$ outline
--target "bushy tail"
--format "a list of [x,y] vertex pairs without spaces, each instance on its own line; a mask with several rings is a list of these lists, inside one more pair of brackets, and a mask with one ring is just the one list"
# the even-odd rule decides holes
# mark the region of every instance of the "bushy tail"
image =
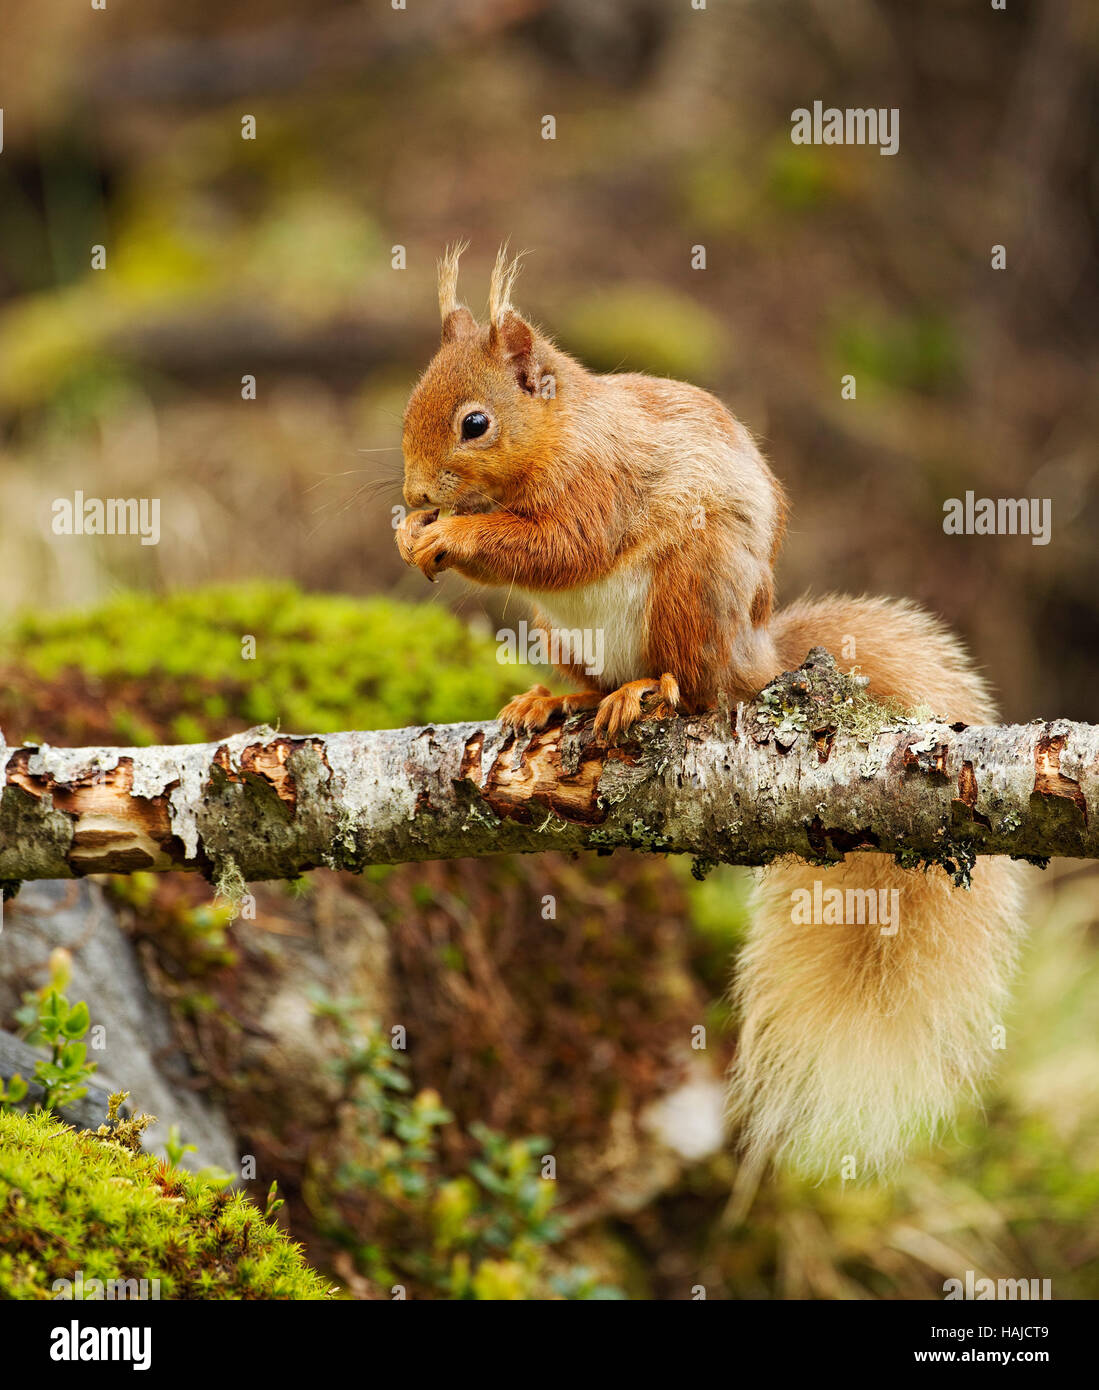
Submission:
[[[739,960],[734,995],[741,1017],[740,1039],[731,1078],[731,1107],[754,1163],[771,1156],[817,1174],[863,1174],[890,1168],[918,1135],[950,1118],[960,1098],[972,1094],[993,1063],[1019,944],[1022,866],[1003,858],[979,858],[970,890],[955,888],[942,869],[903,870],[889,856],[858,853],[832,869],[785,863],[764,872],[757,888],[753,924]],[[785,669],[795,668],[814,644],[828,647],[843,669],[857,665],[870,679],[871,692],[968,722],[987,722],[995,716],[988,693],[954,637],[911,604],[832,598],[786,609],[776,618],[775,635]],[[888,923],[853,922],[849,905],[868,904],[870,891],[892,918]],[[815,921],[826,895],[843,904],[840,922]]]
[[[1001,859],[979,861],[969,890],[954,888],[943,870],[902,870],[887,856],[861,854],[834,870],[780,867],[766,872],[756,894],[756,911],[748,943],[740,956],[735,993],[743,1021],[732,1079],[732,1104],[755,1160],[772,1155],[812,1172],[841,1175],[844,1163],[859,1175],[891,1167],[916,1137],[950,1117],[960,1098],[973,1093],[995,1058],[996,1029],[1002,1025],[1019,933],[1020,865]],[[799,889],[812,901],[815,878],[826,889],[897,890],[897,921],[888,926],[794,922],[792,904]]]

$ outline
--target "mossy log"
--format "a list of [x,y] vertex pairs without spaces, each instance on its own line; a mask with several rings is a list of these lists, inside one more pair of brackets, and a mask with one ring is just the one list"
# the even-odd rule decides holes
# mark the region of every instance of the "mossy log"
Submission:
[[262,726],[215,743],[137,748],[0,747],[0,878],[6,881],[139,871],[198,870],[230,893],[248,881],[290,877],[319,866],[360,870],[367,865],[553,849],[611,851],[618,848],[693,855],[701,868],[714,862],[760,865],[789,854],[822,864],[865,849],[895,854],[902,864],[939,863],[961,882],[979,853],[1030,859],[1099,856],[1099,727],[1060,720],[984,728],[920,718],[879,707],[819,648],[797,671],[778,678],[754,702],[702,717],[646,718],[615,744],[596,737],[588,715],[533,735],[518,735],[492,722],[294,737]]

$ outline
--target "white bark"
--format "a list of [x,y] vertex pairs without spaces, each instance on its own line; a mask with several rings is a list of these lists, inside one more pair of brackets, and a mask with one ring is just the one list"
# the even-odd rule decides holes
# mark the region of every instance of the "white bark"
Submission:
[[963,877],[975,854],[1087,857],[1099,855],[1099,727],[1063,721],[983,727],[879,719],[877,727],[845,728],[835,693],[840,678],[827,654],[814,652],[799,672],[779,678],[759,702],[726,714],[644,721],[615,747],[594,739],[589,717],[531,736],[515,736],[494,722],[293,737],[260,727],[213,744],[147,748],[6,748],[0,739],[0,880],[59,878],[98,872],[199,869],[220,884],[288,877],[320,865],[361,870],[365,865],[515,852],[625,848],[695,855],[699,860],[760,865],[786,853],[821,862],[864,848],[950,865]]

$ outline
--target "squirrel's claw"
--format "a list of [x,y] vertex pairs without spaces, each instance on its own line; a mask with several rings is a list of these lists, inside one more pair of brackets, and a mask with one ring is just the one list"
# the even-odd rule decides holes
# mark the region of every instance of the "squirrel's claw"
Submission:
[[596,706],[602,698],[601,693],[589,691],[554,697],[545,685],[532,686],[528,691],[514,697],[503,707],[498,716],[499,720],[506,725],[525,732],[537,732],[548,727],[559,719],[564,719],[575,713]]
[[533,732],[546,728],[556,716],[563,713],[564,696],[553,696],[546,686],[537,683],[527,691],[512,698],[500,711],[497,717],[505,725],[518,730]]
[[629,682],[603,698],[599,704],[593,729],[596,735],[604,734],[610,739],[627,730],[642,717],[644,702],[655,696],[655,701],[648,712],[657,717],[668,717],[678,708],[680,697],[677,683],[671,673],[665,673],[658,679],[646,679]]
[[415,556],[416,546],[426,528],[436,521],[439,515],[438,509],[432,510],[418,510],[408,513],[395,532],[395,540],[401,557],[407,565],[413,565],[417,563]]
[[448,566],[447,562],[453,539],[447,520],[440,522],[438,508],[430,511],[418,511],[410,513],[396,530],[396,540],[399,552],[407,564],[419,568],[429,581],[437,583],[437,574]]
[[644,679],[630,682],[605,696],[595,690],[560,696],[553,695],[546,686],[538,684],[511,699],[497,715],[501,723],[518,731],[531,733],[543,730],[559,720],[584,710],[596,708],[594,733],[612,738],[628,729],[644,715],[669,718],[677,710],[680,700],[678,685],[671,673],[666,673],[659,679]]

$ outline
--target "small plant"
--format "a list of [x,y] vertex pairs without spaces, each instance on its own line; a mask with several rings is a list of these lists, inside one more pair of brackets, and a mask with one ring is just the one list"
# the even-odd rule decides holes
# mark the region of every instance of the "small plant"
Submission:
[[434,1131],[454,1118],[441,1105],[436,1092],[424,1091],[410,1100],[411,1083],[404,1070],[405,1059],[376,1028],[363,1035],[356,1029],[351,1017],[357,1002],[351,999],[335,1000],[316,990],[313,997],[317,1015],[334,1021],[340,1040],[340,1051],[330,1064],[341,1083],[344,1104],[353,1110],[356,1156],[346,1160],[336,1171],[336,1183],[345,1189],[360,1184],[392,1199],[421,1197],[428,1189],[428,1168],[436,1159]]
[[[182,1141],[178,1125],[173,1124],[169,1130],[168,1138],[163,1141],[165,1150],[165,1161],[168,1167],[173,1169],[180,1166],[185,1154],[197,1152],[196,1146]],[[215,1187],[224,1187],[234,1182],[234,1175],[216,1165],[208,1165],[198,1170],[195,1176]],[[280,1200],[272,1206],[270,1194],[264,1218],[269,1218],[273,1211],[283,1204]]]
[[277,1180],[273,1180],[268,1190],[263,1214],[265,1220],[271,1220],[280,1208],[285,1205],[284,1199],[277,1197]]
[[12,1109],[25,1099],[28,1092],[28,1084],[19,1073],[13,1073],[6,1086],[0,1079],[0,1112]]
[[182,1141],[178,1125],[174,1124],[170,1126],[168,1136],[164,1143],[166,1158],[171,1167],[179,1166],[185,1154],[197,1152],[197,1146]]
[[[89,1008],[83,1000],[71,1005],[63,992],[71,977],[71,956],[59,947],[50,956],[50,977],[42,990],[24,995],[24,1005],[15,1015],[23,1027],[25,1040],[33,1046],[49,1046],[51,1054],[49,1059],[36,1062],[32,1079],[42,1087],[44,1094],[39,1106],[46,1111],[63,1107],[87,1095],[87,1081],[97,1068],[97,1064],[88,1062],[86,1045],[81,1041],[90,1026]],[[10,1104],[26,1096],[27,1086],[19,1077],[12,1077],[12,1087],[17,1081],[22,1089],[18,1096],[13,1096],[10,1087],[3,1097]]]
[[195,903],[175,886],[158,882],[163,876],[141,873],[129,876],[112,876],[107,889],[115,900],[129,907],[145,930],[154,935],[161,949],[189,976],[196,978],[237,964],[237,952],[230,939],[229,929],[238,911],[239,900],[223,898]]
[[460,1174],[447,1176],[439,1151],[440,1130],[454,1121],[435,1091],[428,1089],[413,1094],[405,1057],[376,1026],[362,1032],[354,1023],[355,1000],[335,1000],[318,992],[313,999],[317,1014],[332,1021],[339,1035],[339,1053],[331,1064],[341,1083],[345,1127],[342,1159],[330,1173],[319,1163],[309,1184],[328,1234],[349,1248],[360,1271],[385,1289],[406,1284],[429,1296],[469,1299],[591,1298],[620,1297],[619,1291],[599,1285],[586,1271],[566,1268],[551,1250],[562,1238],[563,1226],[553,1212],[557,1186],[541,1175],[539,1163],[550,1142],[543,1137],[510,1138],[476,1122],[467,1131],[478,1150]]
[[110,1094],[108,1101],[108,1113],[106,1122],[100,1125],[93,1136],[115,1144],[132,1153],[141,1153],[142,1137],[145,1130],[156,1121],[156,1117],[142,1112],[134,1117],[122,1117],[119,1112],[123,1103],[130,1094],[124,1091]]

